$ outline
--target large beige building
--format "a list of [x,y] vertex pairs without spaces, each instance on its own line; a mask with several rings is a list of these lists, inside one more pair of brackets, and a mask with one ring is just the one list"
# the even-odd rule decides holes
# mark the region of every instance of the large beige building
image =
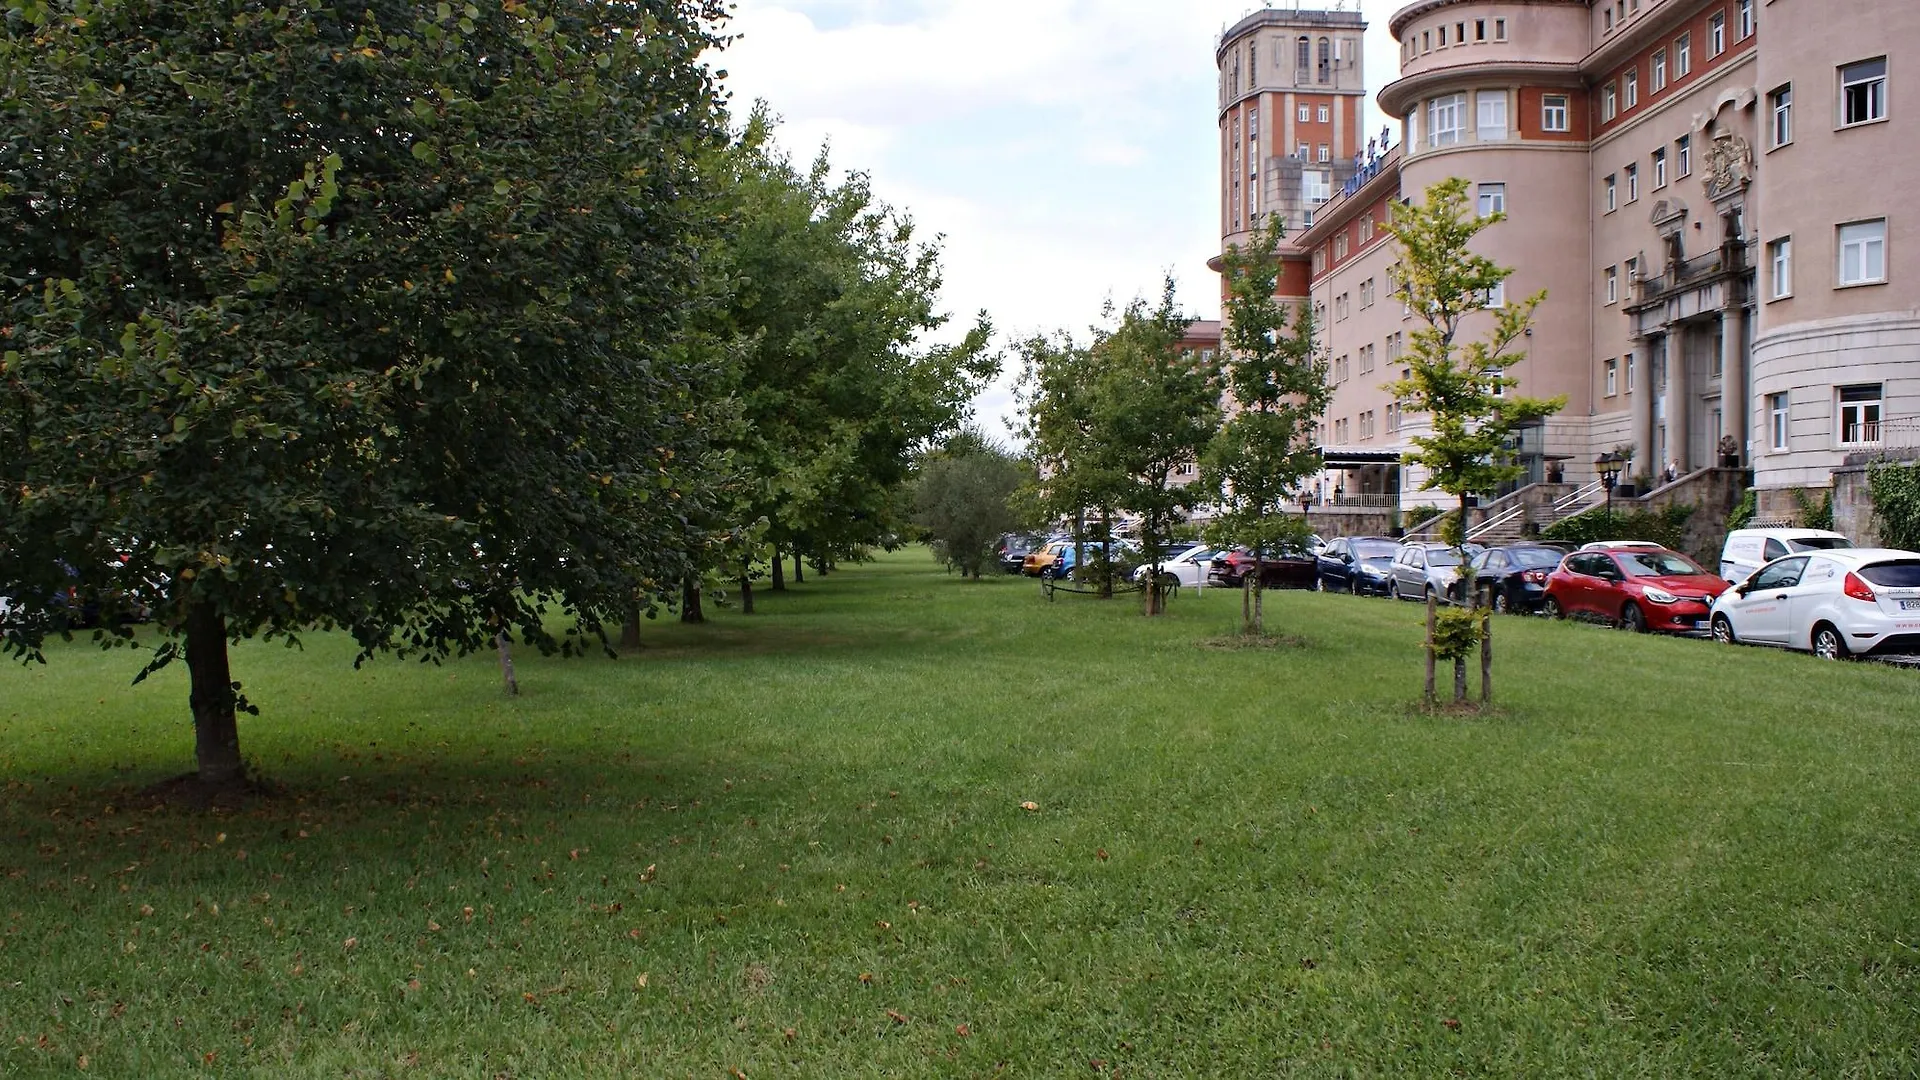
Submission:
[[[1516,297],[1546,289],[1524,360],[1510,371],[1525,395],[1567,395],[1568,407],[1514,448],[1532,479],[1589,480],[1597,453],[1631,447],[1630,476],[1679,477],[1726,462],[1752,468],[1764,514],[1792,513],[1795,488],[1823,488],[1849,452],[1915,442],[1920,432],[1920,270],[1899,260],[1911,226],[1894,197],[1898,179],[1916,172],[1915,108],[1901,107],[1902,64],[1920,64],[1920,3],[1913,0],[1420,0],[1391,17],[1402,65],[1377,100],[1399,123],[1399,146],[1343,177],[1327,201],[1233,203],[1238,161],[1223,172],[1223,244],[1240,240],[1254,212],[1287,212],[1294,257],[1322,326],[1335,392],[1322,437],[1331,469],[1322,486],[1349,499],[1443,503],[1394,463],[1423,425],[1384,392],[1417,321],[1393,295],[1394,247],[1379,228],[1391,206],[1452,175],[1467,178],[1479,209],[1505,211],[1508,220],[1480,234],[1478,250],[1515,270],[1506,292]],[[1318,14],[1265,12],[1229,30],[1221,44],[1222,72],[1264,19],[1289,32]]]

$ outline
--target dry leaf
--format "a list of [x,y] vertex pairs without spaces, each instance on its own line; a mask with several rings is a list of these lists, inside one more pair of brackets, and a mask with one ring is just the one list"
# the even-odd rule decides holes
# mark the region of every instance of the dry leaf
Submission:
[[654,881],[656,877],[656,864],[650,864],[639,876],[639,880],[643,883],[649,883]]
[[863,972],[858,976],[859,982],[863,985],[871,985],[875,977],[869,972]]
[[1100,861],[1106,861],[1111,857],[1105,848],[1101,848],[1096,850],[1096,858]]
[[429,920],[427,924],[427,929],[431,932],[438,932],[442,929],[441,925],[436,922],[438,921]]
[[955,1031],[956,1035],[963,1037],[967,1037],[971,1035],[970,1025],[963,1023],[956,1026]]
[[649,982],[649,972],[640,972],[636,978],[636,989],[643,989],[647,987]]
[[349,950],[354,949],[357,945],[357,937],[349,937],[343,941],[343,948]]
[[1039,806],[1036,802],[1030,801],[1023,801],[1020,805],[1023,810],[1030,812],[1038,812]]
[[1461,1025],[1459,1020],[1452,1018],[1447,1018],[1443,1020],[1443,1024],[1451,1031],[1458,1031]]
[[895,1024],[902,1025],[906,1025],[909,1021],[907,1017],[896,1010],[889,1009],[885,1010],[886,1014]]
[[877,920],[876,925],[879,929],[886,930],[891,930],[891,923],[885,920]]

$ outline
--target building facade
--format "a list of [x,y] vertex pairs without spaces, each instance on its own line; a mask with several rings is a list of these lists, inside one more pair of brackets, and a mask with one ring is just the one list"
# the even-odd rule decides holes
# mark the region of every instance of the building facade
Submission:
[[1633,456],[1629,474],[1653,485],[1719,464],[1752,467],[1763,515],[1792,514],[1801,489],[1823,488],[1848,453],[1920,440],[1920,271],[1899,272],[1903,219],[1888,182],[1915,164],[1914,110],[1898,107],[1903,66],[1920,64],[1920,4],[1896,0],[1420,0],[1391,17],[1402,68],[1377,100],[1400,124],[1400,147],[1320,206],[1295,238],[1336,385],[1324,437],[1334,489],[1392,487],[1403,502],[1444,502],[1418,491],[1422,476],[1367,469],[1366,458],[1405,451],[1422,418],[1403,414],[1382,385],[1402,373],[1395,361],[1418,322],[1393,296],[1394,247],[1378,229],[1390,206],[1449,176],[1466,177],[1481,212],[1504,211],[1508,220],[1479,234],[1476,250],[1515,270],[1506,293],[1517,298],[1546,290],[1523,361],[1508,372],[1527,396],[1566,395],[1568,407],[1514,447],[1529,479],[1590,480],[1596,455],[1621,448]]

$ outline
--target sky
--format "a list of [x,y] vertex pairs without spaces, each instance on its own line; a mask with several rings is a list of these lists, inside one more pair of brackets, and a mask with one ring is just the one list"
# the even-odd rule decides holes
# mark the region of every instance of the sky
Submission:
[[[922,236],[942,236],[943,304],[954,319],[940,338],[956,337],[985,309],[1001,341],[1065,329],[1084,336],[1107,302],[1157,296],[1163,278],[1173,275],[1180,303],[1196,318],[1218,318],[1218,281],[1205,262],[1219,251],[1217,70],[1213,51],[1227,26],[1263,6],[1292,7],[1290,0],[869,0],[739,0],[726,30],[738,38],[714,59],[740,115],[762,98],[781,121],[777,140],[802,163],[827,144],[836,171],[866,171],[877,195],[912,218]],[[1397,73],[1397,53],[1385,21],[1405,0],[1345,0],[1369,18],[1365,57],[1368,86],[1378,89]],[[976,401],[976,421],[988,434],[1011,441],[1012,370]],[[1335,7],[1337,0],[1300,0],[1300,7]],[[1384,123],[1370,101],[1369,131]]]

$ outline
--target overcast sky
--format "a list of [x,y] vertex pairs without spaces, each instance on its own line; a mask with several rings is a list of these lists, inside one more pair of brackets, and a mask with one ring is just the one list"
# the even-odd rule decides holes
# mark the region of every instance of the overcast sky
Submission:
[[[778,138],[796,159],[807,160],[828,140],[836,170],[866,170],[879,196],[910,214],[925,235],[943,235],[944,301],[960,330],[984,308],[1005,340],[1039,331],[1084,329],[1098,320],[1102,301],[1156,295],[1163,275],[1174,274],[1181,302],[1198,318],[1218,317],[1218,282],[1205,263],[1219,248],[1217,87],[1214,49],[1224,28],[1262,6],[1291,7],[1290,0],[1265,5],[1244,0],[739,0],[730,31],[741,36],[719,59],[740,115],[759,97],[783,120]],[[1397,53],[1384,24],[1401,0],[1346,0],[1370,19],[1366,56],[1368,86],[1377,89],[1397,73]],[[1011,410],[1010,373],[978,402],[979,422],[995,436]],[[1374,109],[1367,131],[1384,122]],[[1301,7],[1335,7],[1333,0]]]

